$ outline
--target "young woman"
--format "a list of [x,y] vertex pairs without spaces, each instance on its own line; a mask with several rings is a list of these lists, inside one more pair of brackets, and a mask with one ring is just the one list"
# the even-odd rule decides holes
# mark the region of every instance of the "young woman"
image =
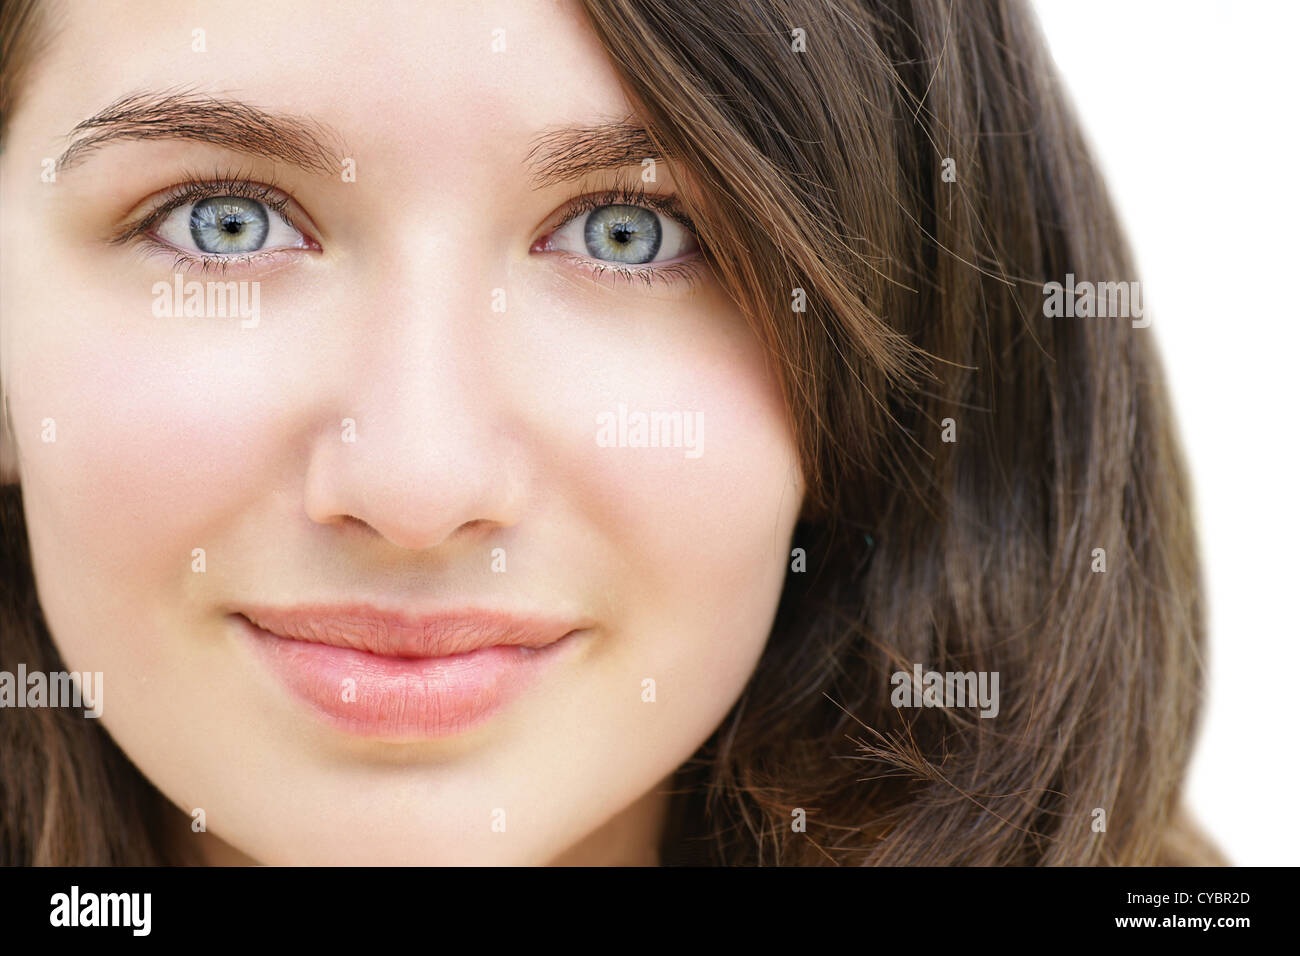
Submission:
[[3,0],[0,316],[4,425],[0,665],[0,858],[9,863],[1149,864],[1220,861],[1179,810],[1204,675],[1203,612],[1189,496],[1157,359],[1117,220],[1027,9],[1020,3],[596,0],[582,4],[81,4]]

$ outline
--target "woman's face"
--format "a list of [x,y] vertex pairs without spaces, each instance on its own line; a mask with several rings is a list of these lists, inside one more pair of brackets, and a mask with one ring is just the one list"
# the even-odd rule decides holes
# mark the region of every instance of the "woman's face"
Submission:
[[[655,206],[584,211],[557,229],[575,198],[615,187],[672,197],[673,167],[640,147],[578,145],[559,157],[619,164],[573,181],[545,155],[557,129],[619,123],[630,115],[615,74],[573,3],[457,4],[84,3],[51,18],[58,31],[28,79],[2,155],[1,375],[14,428],[7,481],[21,481],[41,607],[68,670],[103,672],[103,728],[188,819],[201,808],[207,857],[281,863],[464,863],[629,862],[647,859],[663,815],[665,779],[701,745],[734,703],[761,655],[777,605],[803,489],[779,389],[753,333],[695,252],[689,231]],[[138,93],[145,116],[99,116],[119,96]],[[228,183],[180,195],[185,181]],[[228,101],[192,112],[201,95]]]

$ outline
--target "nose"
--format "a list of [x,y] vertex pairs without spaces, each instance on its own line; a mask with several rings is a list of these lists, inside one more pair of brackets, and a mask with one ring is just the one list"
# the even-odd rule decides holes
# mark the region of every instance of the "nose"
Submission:
[[322,412],[323,423],[313,438],[305,489],[307,515],[316,523],[334,525],[359,521],[396,547],[413,551],[431,550],[456,539],[480,539],[493,529],[509,527],[519,522],[527,492],[526,459],[510,414],[509,376],[493,353],[491,332],[484,329],[469,284],[454,276],[432,295],[425,266],[409,269],[409,283],[389,277],[386,294],[365,297],[368,309],[381,308],[390,318],[357,324],[365,328],[350,341],[345,358],[329,367],[339,370],[340,380],[331,397],[336,413]]

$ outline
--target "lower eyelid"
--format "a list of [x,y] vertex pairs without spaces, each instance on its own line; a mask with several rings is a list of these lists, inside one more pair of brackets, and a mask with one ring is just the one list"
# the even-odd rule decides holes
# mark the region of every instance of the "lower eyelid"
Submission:
[[555,250],[548,254],[557,255],[587,273],[593,281],[603,284],[625,283],[640,288],[647,288],[661,285],[669,287],[680,285],[686,289],[691,289],[704,278],[703,269],[706,264],[700,252],[662,263],[635,265],[625,264],[596,259],[563,250]]
[[297,254],[308,252],[313,250],[294,248],[279,248],[264,252],[223,256],[211,254],[196,254],[180,249],[149,234],[140,237],[143,253],[150,258],[157,256],[170,258],[174,270],[190,273],[238,273],[246,271],[255,271],[260,275],[265,275],[291,263]]

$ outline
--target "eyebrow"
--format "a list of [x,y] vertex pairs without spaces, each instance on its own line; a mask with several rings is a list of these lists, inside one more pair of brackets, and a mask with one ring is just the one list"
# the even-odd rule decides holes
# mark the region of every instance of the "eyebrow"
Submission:
[[533,188],[537,189],[580,178],[589,173],[629,165],[640,165],[647,157],[661,162],[665,155],[643,126],[630,120],[583,126],[551,127],[535,137],[526,157],[526,162],[534,167]]
[[176,139],[209,143],[243,153],[284,161],[310,172],[329,173],[339,170],[342,157],[336,144],[342,142],[335,131],[310,118],[271,113],[241,101],[184,91],[159,93],[149,92],[127,94],[74,128],[67,136],[74,141],[62,153],[55,168],[62,170],[73,167],[97,149],[112,142],[123,140]]
[[[340,167],[341,151],[326,144],[341,142],[337,132],[310,118],[271,113],[241,101],[189,92],[153,93],[129,93],[77,126],[67,135],[72,141],[59,158],[55,168],[61,171],[77,165],[97,149],[115,141],[161,139],[198,141],[289,163],[310,172],[331,173]],[[590,173],[628,165],[639,165],[647,157],[662,161],[664,154],[643,126],[630,120],[597,124],[547,128],[535,137],[525,159],[533,168],[533,189],[578,179]]]

